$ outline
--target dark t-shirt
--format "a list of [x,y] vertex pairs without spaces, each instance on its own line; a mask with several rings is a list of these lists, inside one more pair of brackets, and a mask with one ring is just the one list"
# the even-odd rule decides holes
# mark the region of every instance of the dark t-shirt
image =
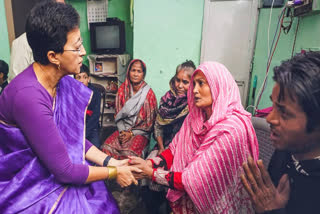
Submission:
[[320,191],[320,160],[317,159],[311,160],[300,161],[297,168],[291,156],[288,152],[275,151],[271,159],[269,166],[269,171],[271,178],[276,186],[278,185],[279,181],[283,174],[287,173],[289,175],[290,185],[290,197],[287,206],[281,212],[280,210],[276,211],[268,212],[269,213],[276,213],[299,214],[320,214],[320,199],[319,195]]

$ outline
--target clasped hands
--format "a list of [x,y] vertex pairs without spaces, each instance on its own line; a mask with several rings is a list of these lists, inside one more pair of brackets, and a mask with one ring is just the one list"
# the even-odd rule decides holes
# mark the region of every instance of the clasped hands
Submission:
[[241,180],[246,190],[250,196],[254,208],[257,213],[261,213],[272,210],[280,209],[285,207],[289,199],[290,191],[290,187],[288,175],[286,174],[282,176],[276,189],[271,179],[269,174],[265,168],[262,160],[258,160],[256,165],[253,159],[249,156],[248,162],[243,164],[244,174],[241,175]]
[[136,186],[139,183],[136,181],[145,178],[152,178],[153,171],[152,166],[152,162],[149,160],[145,160],[139,157],[129,156],[129,159],[121,160],[111,160],[114,161],[109,164],[117,167],[117,176],[116,180],[122,188],[131,185],[133,182]]
[[134,177],[138,180],[146,178],[151,179],[153,174],[152,162],[149,160],[145,160],[139,157],[133,156],[129,156],[129,165],[137,168],[141,170],[141,172],[133,172]]
[[117,173],[116,180],[118,184],[122,187],[126,187],[132,184],[132,183],[136,185],[138,184],[138,182],[136,178],[135,179],[134,174],[138,174],[142,172],[143,171],[134,166],[129,166],[128,161],[129,163],[129,159],[121,160],[119,160],[111,159],[109,163],[111,167],[112,166],[115,166],[117,169]]

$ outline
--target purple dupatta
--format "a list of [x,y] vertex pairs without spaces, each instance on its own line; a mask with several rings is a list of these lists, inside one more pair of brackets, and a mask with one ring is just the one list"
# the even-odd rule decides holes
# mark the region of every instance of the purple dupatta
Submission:
[[[90,184],[78,185],[71,185],[62,184],[56,181],[54,176],[48,171],[31,149],[26,139],[20,129],[0,122],[0,213],[102,213],[119,213],[116,203],[111,194],[107,190],[103,181],[95,182]],[[85,111],[91,98],[91,90],[86,87],[81,83],[68,76],[60,80],[57,92],[56,102],[54,112],[54,120],[66,145],[69,156],[73,163],[81,164],[88,164],[85,160]]]

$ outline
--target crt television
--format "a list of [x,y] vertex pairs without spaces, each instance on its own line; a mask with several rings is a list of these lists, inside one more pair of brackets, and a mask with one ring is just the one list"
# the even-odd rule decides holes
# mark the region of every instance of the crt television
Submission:
[[90,30],[91,48],[92,52],[98,54],[123,54],[125,51],[125,31],[124,22],[118,19],[114,18],[108,18],[106,22],[104,22],[90,23]]

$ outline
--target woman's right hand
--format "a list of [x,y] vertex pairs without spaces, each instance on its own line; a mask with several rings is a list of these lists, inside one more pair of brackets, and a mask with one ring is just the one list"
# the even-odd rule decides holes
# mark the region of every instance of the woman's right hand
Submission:
[[133,166],[118,166],[117,169],[117,176],[116,180],[118,184],[122,187],[126,187],[132,184],[133,182],[136,186],[138,183],[138,182],[135,178],[132,173],[140,173],[143,171]]

